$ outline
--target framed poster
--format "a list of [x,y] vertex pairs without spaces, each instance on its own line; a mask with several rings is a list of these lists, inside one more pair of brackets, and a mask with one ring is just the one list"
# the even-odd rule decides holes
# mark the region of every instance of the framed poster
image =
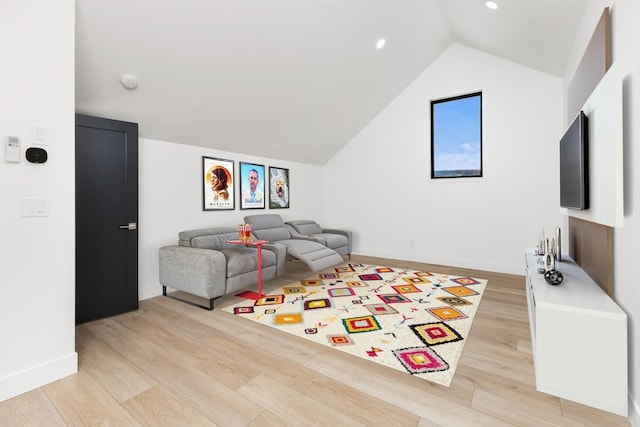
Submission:
[[270,184],[269,189],[269,208],[273,209],[282,208],[289,208],[289,171],[288,169],[273,167],[269,166],[269,180]]
[[265,209],[264,185],[265,179],[265,166],[251,163],[240,162],[240,209]]
[[231,210],[235,209],[234,196],[234,178],[233,174],[234,168],[234,161],[204,156],[202,158],[203,211],[216,210]]
[[482,92],[468,94],[439,100],[431,101],[431,179],[483,177],[482,160]]

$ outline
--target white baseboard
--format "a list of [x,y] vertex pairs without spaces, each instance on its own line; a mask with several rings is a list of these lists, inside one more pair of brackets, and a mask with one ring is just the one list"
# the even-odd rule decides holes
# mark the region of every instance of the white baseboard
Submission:
[[154,286],[143,287],[145,288],[139,288],[139,293],[138,297],[139,301],[151,298],[162,294],[162,285],[158,284]]
[[630,393],[629,398],[629,421],[632,427],[640,427],[640,403],[635,403]]
[[524,275],[524,262],[520,265],[513,265],[490,263],[480,262],[454,258],[429,257],[417,255],[412,253],[387,252],[383,251],[354,250],[353,254],[376,257],[426,263],[440,265],[487,271],[509,274],[520,275]]
[[0,379],[0,402],[4,401],[73,374],[77,373],[78,367],[78,357],[76,351],[58,359],[50,361],[10,375]]

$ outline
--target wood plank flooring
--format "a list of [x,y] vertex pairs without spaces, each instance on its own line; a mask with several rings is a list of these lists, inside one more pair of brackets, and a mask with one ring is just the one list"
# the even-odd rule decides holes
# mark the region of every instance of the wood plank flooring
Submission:
[[[353,256],[351,261],[476,277],[489,281],[451,386],[447,388],[364,360],[223,312],[220,308],[237,300],[233,295],[216,300],[214,311],[208,311],[161,296],[142,301],[137,311],[80,325],[76,329],[76,346],[79,357],[79,373],[0,403],[0,426],[13,426],[377,426],[630,426],[627,419],[536,391],[524,285],[524,277],[387,259]],[[264,284],[265,291],[311,276],[309,270],[300,263],[290,262],[285,276]]]

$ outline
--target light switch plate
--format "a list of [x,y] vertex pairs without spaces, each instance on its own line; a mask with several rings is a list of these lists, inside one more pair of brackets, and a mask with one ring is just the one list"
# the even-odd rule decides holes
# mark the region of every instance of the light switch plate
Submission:
[[43,198],[23,197],[22,213],[23,217],[49,217],[49,199]]
[[33,125],[32,128],[32,140],[33,144],[42,145],[49,145],[49,130],[46,126]]

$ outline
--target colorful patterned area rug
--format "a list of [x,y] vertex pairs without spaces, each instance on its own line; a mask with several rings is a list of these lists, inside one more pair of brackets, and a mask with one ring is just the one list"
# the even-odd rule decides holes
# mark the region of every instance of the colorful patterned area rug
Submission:
[[238,295],[244,300],[222,309],[237,315],[357,356],[445,386],[450,385],[487,282],[481,279],[396,268],[350,263],[278,289],[260,298],[253,292]]

